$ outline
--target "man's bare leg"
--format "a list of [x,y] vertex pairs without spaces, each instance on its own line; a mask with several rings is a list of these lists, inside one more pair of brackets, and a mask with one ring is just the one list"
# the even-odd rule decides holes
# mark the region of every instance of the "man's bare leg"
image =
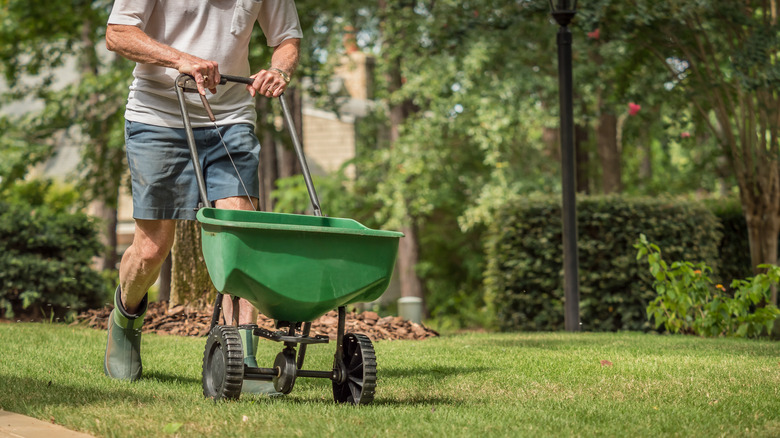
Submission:
[[122,304],[129,313],[135,313],[141,301],[146,294],[149,288],[157,279],[163,262],[172,248],[175,235],[175,220],[136,220],[134,238],[133,242],[123,255],[119,271]]
[[[246,210],[255,210],[254,206],[258,206],[258,199],[253,197],[251,203],[247,197],[232,197],[221,199],[215,201],[215,207],[221,209]],[[258,316],[258,311],[246,300],[242,298],[239,301],[239,312],[238,325],[251,324],[255,324]],[[225,295],[222,302],[223,314],[227,325],[232,325],[233,321],[233,305],[231,296]]]
[[146,294],[148,289],[154,282],[159,274],[160,268],[173,243],[175,224],[173,220],[137,220],[133,243],[123,256],[120,268],[120,286],[115,293],[114,302],[115,306],[109,316],[106,349],[104,359],[104,373],[111,378],[133,381],[139,379],[142,374],[142,363],[140,354],[142,327],[146,310]]

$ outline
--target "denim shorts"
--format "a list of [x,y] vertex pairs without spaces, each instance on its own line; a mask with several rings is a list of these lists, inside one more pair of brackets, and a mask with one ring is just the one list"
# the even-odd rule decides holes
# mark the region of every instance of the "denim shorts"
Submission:
[[[137,219],[195,219],[200,196],[190,153],[184,129],[155,126],[127,120],[125,127],[126,150],[132,181],[133,217]],[[250,124],[235,124],[218,127],[197,128],[193,130],[200,163],[205,179],[209,201],[236,196],[251,196],[257,198],[259,193],[259,179],[258,175],[260,144]],[[229,157],[217,130],[218,128],[229,151]],[[233,162],[238,170],[239,178]]]

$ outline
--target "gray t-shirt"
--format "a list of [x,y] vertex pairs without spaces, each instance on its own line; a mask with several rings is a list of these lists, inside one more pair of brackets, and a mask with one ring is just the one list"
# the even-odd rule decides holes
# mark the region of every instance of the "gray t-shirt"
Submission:
[[[294,0],[116,0],[107,23],[136,26],[157,41],[189,54],[218,63],[220,73],[248,77],[251,73],[248,58],[249,44],[254,22],[259,23],[271,48],[277,46],[286,39],[303,37]],[[174,69],[137,63],[133,73],[135,79],[131,84],[125,116],[127,120],[168,127],[184,127],[174,88],[174,80],[180,74]],[[217,87],[217,94],[205,93],[220,124],[255,123],[256,115],[252,99],[243,84],[230,83]],[[212,126],[196,93],[187,93],[191,121],[194,127]]]

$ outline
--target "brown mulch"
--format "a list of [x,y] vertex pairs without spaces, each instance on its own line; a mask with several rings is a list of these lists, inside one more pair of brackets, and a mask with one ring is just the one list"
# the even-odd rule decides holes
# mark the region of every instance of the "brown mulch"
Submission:
[[[207,335],[211,321],[211,311],[182,306],[174,306],[169,309],[166,302],[149,303],[142,332],[172,335],[201,337]],[[422,325],[397,317],[389,316],[380,318],[376,312],[367,311],[359,313],[351,312],[346,315],[346,333],[363,333],[373,340],[420,340],[438,336],[437,332]],[[77,316],[76,321],[72,324],[85,324],[93,328],[105,330],[111,307],[89,310]],[[311,335],[325,335],[332,339],[336,339],[337,325],[337,312],[334,310],[312,322]],[[259,326],[274,331],[274,321],[260,314],[257,322]]]

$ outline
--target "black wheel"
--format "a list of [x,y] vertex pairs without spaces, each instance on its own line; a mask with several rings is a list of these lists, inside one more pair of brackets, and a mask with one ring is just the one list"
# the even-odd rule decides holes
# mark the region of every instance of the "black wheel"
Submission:
[[242,344],[236,326],[218,326],[213,327],[210,333],[206,344],[203,361],[202,384],[204,396],[215,399],[238,399],[241,393],[244,369]]
[[277,355],[274,364],[274,368],[278,370],[279,375],[273,378],[272,382],[273,382],[275,390],[283,394],[288,394],[292,391],[296,378],[297,369],[296,366],[296,354],[294,349],[290,348],[286,348]]
[[362,334],[347,333],[344,337],[344,343],[341,361],[336,357],[334,368],[339,379],[333,381],[333,388],[334,400],[339,403],[368,404],[373,402],[376,384],[376,355],[370,339]]

